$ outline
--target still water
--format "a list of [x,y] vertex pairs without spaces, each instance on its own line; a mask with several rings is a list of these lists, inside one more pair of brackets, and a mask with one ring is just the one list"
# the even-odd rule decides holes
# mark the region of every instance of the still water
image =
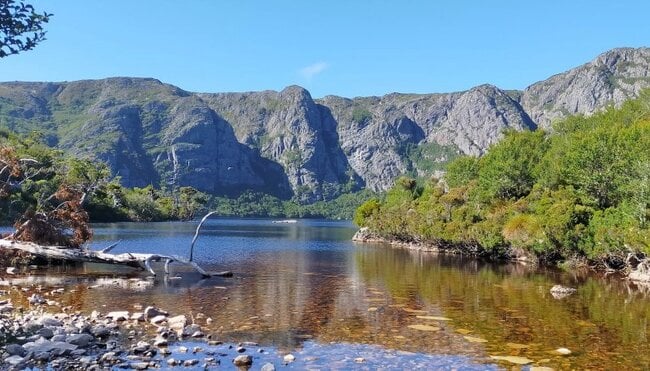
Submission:
[[[155,305],[178,314],[193,316],[201,313],[213,320],[206,328],[223,341],[252,341],[314,361],[313,365],[297,363],[293,367],[338,368],[441,368],[474,369],[520,367],[514,362],[529,363],[522,368],[545,367],[556,369],[650,369],[650,347],[648,343],[650,300],[647,290],[615,277],[599,277],[592,274],[533,269],[518,265],[491,264],[457,256],[444,256],[377,245],[356,244],[350,241],[356,229],[348,222],[301,220],[294,224],[277,224],[262,219],[211,219],[204,226],[194,252],[195,260],[210,271],[232,270],[235,277],[200,280],[196,274],[178,267],[170,280],[160,276],[146,286],[112,279],[111,267],[85,267],[75,275],[48,275],[50,282],[70,288],[60,302],[83,311],[132,310],[134,304]],[[120,241],[114,252],[149,252],[187,256],[196,223],[113,224],[95,224],[93,246],[98,249]],[[577,288],[577,293],[562,299],[555,299],[548,290],[557,283]],[[354,365],[355,357],[364,357],[364,365]],[[567,348],[572,354],[559,354],[557,348]]]

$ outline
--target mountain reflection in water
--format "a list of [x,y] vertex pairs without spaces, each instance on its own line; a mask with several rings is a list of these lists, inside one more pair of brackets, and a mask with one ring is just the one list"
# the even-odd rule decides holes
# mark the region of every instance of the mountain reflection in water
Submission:
[[[151,280],[141,273],[118,279],[111,267],[85,266],[53,269],[42,275],[6,279],[22,280],[21,285],[38,285],[69,288],[57,300],[84,312],[120,310],[135,311],[134,305],[155,305],[174,313],[213,319],[211,324],[199,323],[222,341],[254,341],[290,352],[309,343],[310,350],[322,344],[364,344],[390,350],[422,354],[458,356],[467,365],[497,363],[502,366],[511,365],[506,361],[496,361],[489,356],[514,356],[530,361],[532,365],[556,368],[650,368],[650,350],[647,337],[650,300],[644,291],[618,278],[608,279],[551,270],[536,270],[520,265],[497,265],[457,256],[446,256],[392,248],[382,245],[362,245],[349,242],[354,230],[350,223],[306,220],[282,224],[266,220],[214,219],[206,224],[194,252],[198,263],[210,270],[232,270],[236,277],[201,280],[191,271],[179,271],[171,279],[161,276]],[[122,240],[114,252],[151,252],[186,255],[196,223],[167,223],[133,224],[97,224],[93,244],[98,248]],[[554,299],[548,290],[557,283],[578,288],[577,293],[561,300]],[[571,355],[561,355],[554,350],[562,347],[570,349]]]

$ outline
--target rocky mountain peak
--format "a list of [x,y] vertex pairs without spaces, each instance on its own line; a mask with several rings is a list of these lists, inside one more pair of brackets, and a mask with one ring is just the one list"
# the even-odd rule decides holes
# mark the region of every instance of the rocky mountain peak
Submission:
[[103,160],[129,186],[155,185],[169,187],[189,185],[214,194],[236,194],[248,189],[262,191],[307,202],[331,198],[341,193],[365,187],[379,191],[389,188],[396,177],[403,174],[429,175],[436,164],[458,153],[481,155],[500,138],[503,129],[526,130],[551,127],[552,123],[574,113],[591,114],[611,104],[618,105],[650,86],[650,48],[619,48],[603,53],[590,62],[532,85],[522,91],[504,91],[493,85],[483,84],[465,91],[442,94],[417,94],[393,93],[382,96],[347,98],[330,95],[315,101],[304,87],[293,85],[282,90],[238,93],[192,93],[155,79],[123,77],[55,83],[0,82],[0,126],[23,132],[39,129],[50,143],[75,154]]
[[522,107],[539,126],[549,128],[553,122],[575,113],[591,114],[609,105],[620,106],[624,101],[637,96],[641,90],[650,86],[650,48],[619,48],[605,52],[590,62],[532,85],[524,90],[521,100]]

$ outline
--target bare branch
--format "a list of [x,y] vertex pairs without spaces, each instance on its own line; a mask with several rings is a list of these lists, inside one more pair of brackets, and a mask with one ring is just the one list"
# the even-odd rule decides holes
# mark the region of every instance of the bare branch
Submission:
[[193,260],[193,250],[195,243],[198,238],[200,230],[204,222],[212,215],[217,213],[216,211],[212,211],[205,215],[200,222],[196,229],[195,234],[192,240],[190,248],[190,252],[189,261],[192,262]]

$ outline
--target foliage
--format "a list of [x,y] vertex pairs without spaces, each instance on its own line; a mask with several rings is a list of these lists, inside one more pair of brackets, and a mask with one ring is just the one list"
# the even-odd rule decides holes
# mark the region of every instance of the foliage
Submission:
[[51,148],[42,143],[43,137],[34,133],[24,136],[0,130],[0,222],[9,223],[18,220],[16,227],[20,229],[14,236],[20,239],[72,246],[78,246],[91,236],[86,224],[90,221],[155,221],[194,218],[196,213],[206,203],[206,196],[191,187],[181,187],[168,193],[150,186],[130,189],[121,186],[118,178],[111,178],[110,172],[105,164],[66,156],[60,151]]
[[648,221],[650,214],[650,92],[646,91],[637,99],[627,102],[619,109],[610,108],[591,117],[575,116],[557,124],[551,134],[543,131],[506,132],[503,140],[491,147],[483,158],[459,157],[448,165],[444,181],[399,179],[383,200],[366,201],[357,211],[355,221],[359,226],[368,226],[376,233],[390,239],[425,241],[466,247],[476,246],[499,255],[514,249],[522,250],[545,259],[558,260],[584,256],[595,261],[620,259],[630,253],[650,253],[650,232]]
[[462,156],[449,163],[446,169],[445,179],[448,185],[453,188],[461,186],[468,183],[473,180],[478,178],[479,163],[479,159],[471,156]]
[[359,125],[363,125],[369,122],[372,118],[372,113],[366,109],[365,108],[355,107],[352,111],[352,121],[358,124]]
[[41,14],[36,12],[32,5],[12,0],[0,0],[0,58],[26,51],[33,49],[37,44],[45,40],[45,32],[43,28],[43,24],[48,22],[52,15],[45,12]]
[[317,202],[305,205],[295,201],[283,201],[276,197],[258,192],[246,191],[237,198],[214,197],[207,202],[207,209],[218,211],[218,215],[225,216],[250,217],[322,218],[331,219],[352,219],[355,210],[364,202],[374,196],[373,192],[366,190],[353,193],[345,193],[331,200]]
[[437,170],[443,170],[446,166],[449,163],[459,156],[460,151],[455,145],[441,145],[435,142],[416,145],[411,143],[406,149],[406,155],[409,162],[414,166],[418,173],[431,174]]

